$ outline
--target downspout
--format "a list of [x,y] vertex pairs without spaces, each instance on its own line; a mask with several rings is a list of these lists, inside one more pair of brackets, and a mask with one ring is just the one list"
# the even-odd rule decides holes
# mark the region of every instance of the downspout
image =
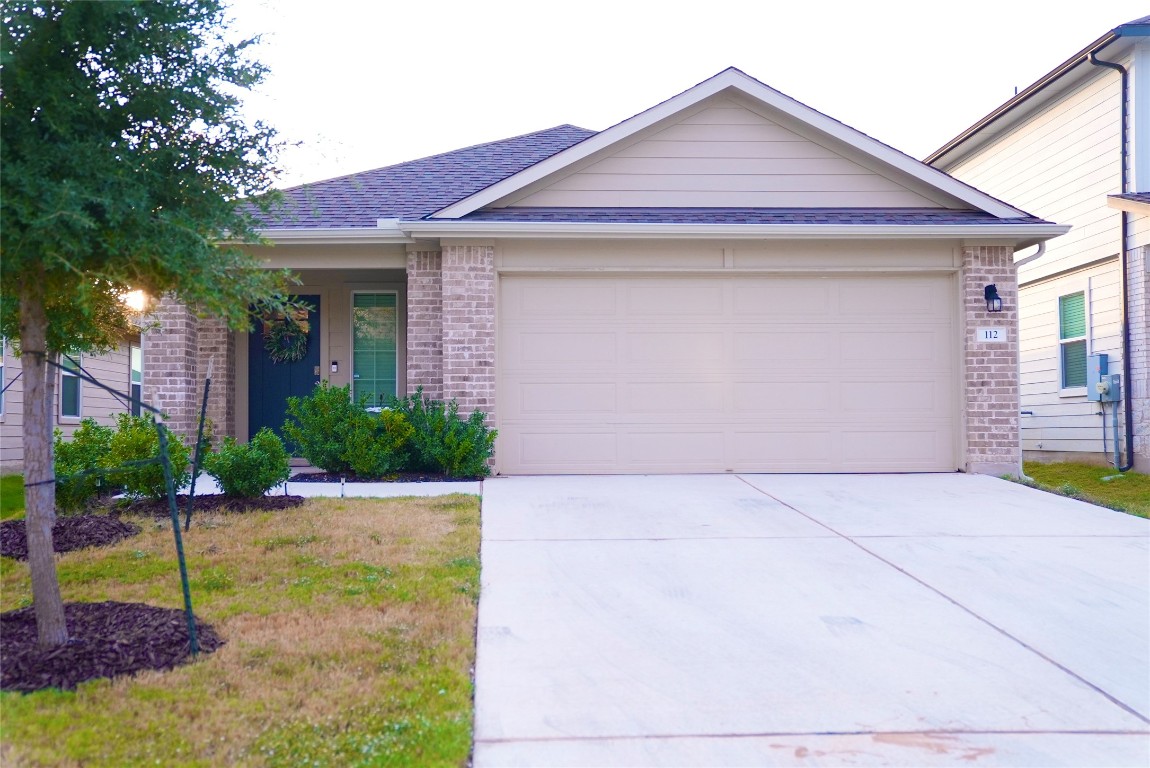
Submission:
[[[1122,290],[1121,294],[1122,308],[1123,387],[1125,430],[1126,462],[1124,466],[1116,467],[1121,473],[1132,468],[1134,460],[1134,445],[1132,401],[1130,394],[1131,381],[1130,340],[1128,296],[1128,285],[1129,281],[1127,249],[1128,235],[1128,212],[1121,211],[1121,227],[1120,260],[1122,276]],[[1120,73],[1121,81],[1120,134],[1120,192],[1125,195],[1128,191],[1128,71],[1119,64],[1097,59],[1095,51],[1089,51],[1088,60],[1093,65],[1112,69]]]

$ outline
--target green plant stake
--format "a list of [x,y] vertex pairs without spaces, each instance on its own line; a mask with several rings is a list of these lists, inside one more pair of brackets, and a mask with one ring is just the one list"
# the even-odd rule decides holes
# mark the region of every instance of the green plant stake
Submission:
[[179,515],[176,498],[176,491],[168,448],[167,429],[158,419],[155,424],[157,430],[160,450],[160,460],[167,488],[167,492],[179,567],[189,635],[190,651],[194,657],[199,651],[188,576],[179,523]]
[[199,471],[207,406],[214,362],[214,357],[209,362],[205,382],[196,442],[194,453],[189,491],[185,514],[185,531],[189,531],[193,507],[196,483]]

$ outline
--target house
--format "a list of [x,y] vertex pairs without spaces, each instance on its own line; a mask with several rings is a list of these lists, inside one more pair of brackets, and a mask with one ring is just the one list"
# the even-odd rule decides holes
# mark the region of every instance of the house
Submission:
[[[91,418],[103,425],[115,425],[116,414],[131,411],[138,414],[143,376],[142,363],[143,357],[140,339],[136,336],[125,340],[112,351],[97,355],[78,355],[61,360],[62,368],[56,372],[55,394],[52,410],[55,426],[69,438],[84,418]],[[20,361],[9,344],[4,342],[0,382],[0,473],[19,472],[23,470],[23,380]],[[124,393],[128,397],[120,398],[75,375],[81,371],[111,388]]]
[[[1150,39],[1150,15],[1122,25],[1104,34],[926,158],[930,165],[1039,216],[1073,226],[1070,232],[1048,242],[1044,249],[1018,260],[1021,360],[1022,447],[1026,458],[1044,461],[1073,460],[1112,462],[1115,434],[1112,423],[1117,410],[1119,464],[1150,472],[1150,306],[1146,303],[1150,278]],[[1091,354],[1105,354],[1109,374],[1121,375],[1120,401],[1104,402],[1092,388]]]
[[[193,431],[205,368],[213,360],[211,415],[217,430],[245,439],[260,427],[282,424],[286,397],[306,394],[324,378],[371,400],[414,392],[458,401],[462,414],[481,409],[498,430],[496,473],[823,472],[956,471],[1019,474],[1015,253],[1067,231],[954,179],[733,69],[729,69],[600,133],[565,126],[286,190],[287,206],[263,231],[272,245],[252,248],[269,266],[296,270],[309,311],[286,337],[274,318],[238,335],[164,300],[144,341],[144,397],[169,413],[174,429]],[[987,292],[997,290],[1002,311],[988,311]]]

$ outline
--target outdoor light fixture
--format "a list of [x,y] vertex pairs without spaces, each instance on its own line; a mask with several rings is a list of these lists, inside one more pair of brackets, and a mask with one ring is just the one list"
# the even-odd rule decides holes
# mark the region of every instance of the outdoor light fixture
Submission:
[[330,369],[331,373],[338,373],[339,365],[338,361],[333,360],[330,365]]
[[1001,312],[1003,308],[1002,301],[995,284],[985,285],[984,292],[984,296],[986,303],[986,308],[988,312]]

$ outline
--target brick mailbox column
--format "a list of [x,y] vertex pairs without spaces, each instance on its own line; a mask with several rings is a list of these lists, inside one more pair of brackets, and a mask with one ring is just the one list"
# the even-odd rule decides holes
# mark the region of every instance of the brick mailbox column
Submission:
[[421,385],[426,396],[439,400],[443,398],[443,259],[438,251],[414,251],[407,254],[407,390],[410,395]]
[[[967,472],[997,475],[1020,475],[1022,471],[1019,420],[1020,403],[1017,276],[1013,261],[1013,248],[1009,246],[967,246],[963,248],[962,285],[963,347],[965,366],[962,395],[966,442],[964,468]],[[987,312],[983,288],[994,283],[1002,300],[1003,311]],[[1001,328],[1006,334],[1006,341],[989,341],[978,338],[979,328]]]
[[486,413],[491,424],[495,405],[495,293],[494,248],[490,246],[445,246],[442,255],[442,318],[443,336],[442,363],[444,400],[457,400],[461,415],[468,415],[477,409]]

